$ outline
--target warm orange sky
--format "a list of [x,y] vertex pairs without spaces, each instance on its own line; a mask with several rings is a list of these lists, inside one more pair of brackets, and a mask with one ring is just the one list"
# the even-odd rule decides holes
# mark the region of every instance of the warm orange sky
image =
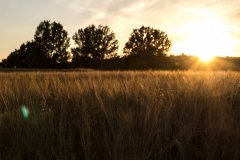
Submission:
[[90,24],[97,24],[108,25],[116,33],[116,37],[119,41],[120,47],[118,52],[121,53],[124,45],[128,39],[133,28],[138,28],[143,25],[153,27],[166,32],[173,43],[171,54],[176,54],[185,53],[200,56],[198,55],[240,56],[240,0],[130,0],[64,0],[10,0],[0,0],[0,59],[5,58],[12,51],[23,43],[32,39],[37,26],[43,20],[54,20],[62,24],[71,36],[80,28],[85,27]]

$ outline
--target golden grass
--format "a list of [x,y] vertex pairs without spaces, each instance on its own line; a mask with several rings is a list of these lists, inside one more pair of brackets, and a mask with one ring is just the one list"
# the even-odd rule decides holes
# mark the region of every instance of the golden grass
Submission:
[[[164,160],[179,159],[224,159],[240,159],[240,72],[172,72],[154,71],[136,72],[132,71],[126,72],[95,72],[34,72],[0,73],[0,159],[49,159],[53,160],[98,159],[137,159],[160,159]],[[30,113],[26,120],[21,114],[21,105],[26,105]]]

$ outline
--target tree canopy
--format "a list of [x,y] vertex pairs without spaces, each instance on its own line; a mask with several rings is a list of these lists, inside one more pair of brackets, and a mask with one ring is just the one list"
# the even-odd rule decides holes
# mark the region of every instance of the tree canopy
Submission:
[[171,42],[168,38],[167,34],[164,32],[157,29],[152,29],[154,28],[148,27],[142,26],[142,27],[138,29],[134,29],[130,36],[129,41],[126,43],[123,51],[125,55],[148,55],[161,56],[165,56],[166,54],[169,50],[171,46]]
[[50,21],[43,21],[38,26],[34,36],[34,40],[30,41],[27,42],[22,44],[19,49],[17,49],[11,53],[10,54],[3,62],[3,65],[7,67],[30,68],[43,68],[56,67],[64,64],[68,62],[69,56],[67,49],[70,45],[69,40],[70,42],[70,38],[67,37],[67,31],[64,30],[62,25],[60,23],[54,22],[50,23]]
[[118,40],[115,39],[115,35],[113,31],[111,31],[109,27],[100,25],[97,28],[95,25],[91,25],[83,29],[80,29],[74,34],[73,39],[74,40],[77,47],[73,48],[72,51],[73,57],[73,61],[76,61],[82,58],[88,58],[96,60],[102,60],[106,58],[109,58],[114,57],[118,54],[116,52],[118,48]]
[[40,23],[35,33],[34,38],[35,43],[43,49],[43,52],[42,52],[46,58],[51,60],[54,63],[66,63],[69,57],[69,52],[68,54],[67,50],[70,45],[70,39],[66,30],[64,30],[62,25],[60,23],[54,22],[50,23],[50,21],[44,21]]

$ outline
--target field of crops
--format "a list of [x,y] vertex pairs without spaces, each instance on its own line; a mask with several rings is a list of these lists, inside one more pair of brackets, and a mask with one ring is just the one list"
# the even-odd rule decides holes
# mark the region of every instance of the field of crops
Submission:
[[210,160],[240,160],[240,72],[206,72],[176,71],[170,72],[166,71],[122,72],[100,72],[96,71],[82,72],[70,72],[0,72],[0,160],[41,160],[45,159],[54,160],[75,160],[80,159],[91,160],[95,159],[104,160],[153,160],[157,159],[166,160],[182,159]]

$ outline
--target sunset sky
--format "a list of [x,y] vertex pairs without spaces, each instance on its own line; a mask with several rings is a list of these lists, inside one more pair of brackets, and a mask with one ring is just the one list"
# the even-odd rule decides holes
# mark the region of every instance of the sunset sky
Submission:
[[170,54],[179,54],[184,53],[199,56],[217,55],[222,56],[240,56],[240,0],[0,0],[0,59],[5,58],[12,51],[23,43],[32,39],[37,26],[41,21],[48,20],[60,22],[68,32],[70,37],[80,28],[88,26],[90,24],[101,25],[107,25],[116,33],[116,37],[119,41],[120,47],[118,51],[120,54],[124,45],[128,39],[133,28],[138,28],[143,25],[152,27],[166,32],[173,44]]

